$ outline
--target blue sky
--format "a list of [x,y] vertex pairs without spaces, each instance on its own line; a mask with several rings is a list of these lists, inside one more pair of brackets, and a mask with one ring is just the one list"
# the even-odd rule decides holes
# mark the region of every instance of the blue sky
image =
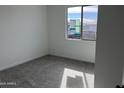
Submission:
[[[96,20],[97,18],[96,19],[97,16],[98,6],[86,6],[88,7],[84,7],[83,10],[83,18],[90,20]],[[68,18],[72,18],[73,19],[82,17],[81,16],[80,12],[81,14],[81,7],[76,7],[68,9],[69,14],[68,12]]]
[[96,20],[97,14],[98,13],[93,12],[89,13],[91,12],[84,12],[83,17],[84,18],[88,19],[92,19]]
[[[93,13],[85,12],[84,11],[83,18],[92,19],[96,19],[97,13]],[[68,18],[80,18],[81,16],[81,14],[79,13],[69,13],[68,16]]]

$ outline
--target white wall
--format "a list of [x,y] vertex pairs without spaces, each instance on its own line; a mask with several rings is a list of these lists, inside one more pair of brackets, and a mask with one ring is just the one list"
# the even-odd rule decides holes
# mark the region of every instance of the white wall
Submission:
[[42,56],[48,53],[48,44],[47,40],[48,40],[46,28],[46,6],[0,6],[0,70],[13,66],[32,59]]
[[124,6],[101,6],[99,7],[98,26],[98,30],[96,48],[96,56],[95,73],[95,87],[99,87],[104,88],[104,87],[109,88],[115,87],[118,83],[119,84],[121,85],[122,81],[122,70],[124,59],[124,49],[123,51],[124,45],[124,11],[123,13]]
[[76,59],[85,61],[92,62],[94,63],[95,61],[95,48],[96,42],[94,41],[87,41],[83,40],[79,41],[73,40],[66,40],[65,37],[65,25],[66,15],[65,13],[67,6],[48,6],[47,9],[48,17],[47,15],[48,19],[47,21],[48,25],[48,30],[47,28],[49,35],[49,53],[53,55],[55,55],[67,57]]

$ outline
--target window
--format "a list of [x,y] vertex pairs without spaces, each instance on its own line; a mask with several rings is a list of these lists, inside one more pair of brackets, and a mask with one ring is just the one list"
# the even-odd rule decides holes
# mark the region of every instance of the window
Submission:
[[97,20],[98,6],[79,6],[77,7],[72,7],[68,8],[67,13],[67,33],[66,35],[68,39],[77,39],[92,40],[96,40],[97,24]]
[[74,7],[68,8],[68,24],[67,28],[68,28],[67,34],[67,38],[74,39],[81,39],[81,6],[79,7]]

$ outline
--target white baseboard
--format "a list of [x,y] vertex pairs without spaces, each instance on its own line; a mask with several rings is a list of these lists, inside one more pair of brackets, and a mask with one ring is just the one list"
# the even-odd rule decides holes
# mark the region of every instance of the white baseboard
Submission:
[[24,63],[38,58],[49,54],[45,54],[43,55],[38,55],[34,57],[25,59],[17,62],[15,62],[12,64],[7,65],[0,68],[0,71],[11,68],[12,67],[19,65]]
[[[7,65],[2,67],[0,67],[0,71],[11,68],[12,67],[19,65],[24,63],[38,58],[46,55],[53,55],[63,57],[73,59],[78,60],[80,59],[76,59],[74,58],[61,55],[51,54],[45,54],[41,55],[38,55],[34,57],[29,58],[16,62],[15,62],[12,64]],[[90,63],[94,63],[96,62],[92,62],[84,61]],[[79,60],[82,61],[84,60]]]

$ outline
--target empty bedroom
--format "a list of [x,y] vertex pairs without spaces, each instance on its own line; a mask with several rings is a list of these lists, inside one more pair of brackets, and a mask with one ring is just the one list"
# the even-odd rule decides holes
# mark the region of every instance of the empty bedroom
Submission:
[[121,31],[124,29],[122,24],[123,20],[122,17],[123,13],[118,11],[124,8],[123,6],[109,6],[87,5],[26,5],[1,5],[0,8],[0,87],[3,88],[83,88],[106,87],[114,87],[117,85],[121,85],[122,81],[122,73],[123,59],[122,55],[123,45],[121,42],[123,39],[123,34]]

